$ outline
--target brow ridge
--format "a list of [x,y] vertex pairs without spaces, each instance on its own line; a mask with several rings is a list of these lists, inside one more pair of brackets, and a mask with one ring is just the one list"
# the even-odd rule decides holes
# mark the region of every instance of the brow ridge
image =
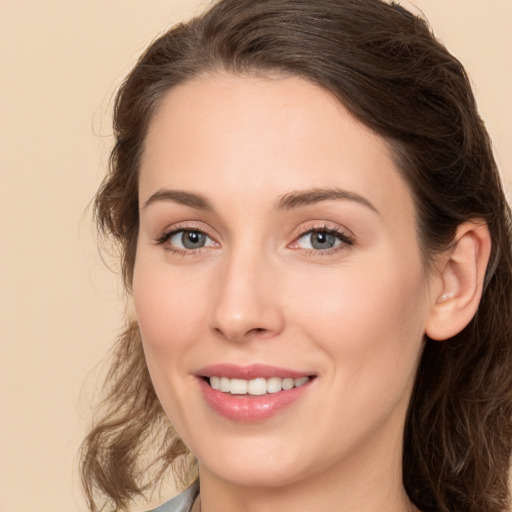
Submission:
[[[375,206],[366,198],[356,193],[342,189],[336,188],[315,188],[306,190],[292,191],[280,196],[276,204],[276,210],[289,210],[301,207],[309,206],[323,201],[342,200],[353,201],[363,205],[378,214],[379,213]],[[180,190],[164,189],[159,190],[150,196],[143,206],[145,208],[154,203],[159,201],[168,202],[172,202],[200,210],[213,211],[213,206],[210,200],[204,195]]]
[[156,202],[162,201],[165,202],[172,202],[193,208],[199,210],[206,210],[210,211],[213,210],[213,206],[208,198],[200,194],[180,190],[160,189],[150,196],[143,206],[144,209]]
[[320,188],[310,189],[311,190],[295,191],[289,192],[280,197],[277,203],[277,209],[282,210],[287,210],[312,205],[323,201],[338,200],[344,200],[353,201],[363,205],[375,212],[379,214],[377,208],[366,198],[356,193],[342,189],[337,188],[331,189]]

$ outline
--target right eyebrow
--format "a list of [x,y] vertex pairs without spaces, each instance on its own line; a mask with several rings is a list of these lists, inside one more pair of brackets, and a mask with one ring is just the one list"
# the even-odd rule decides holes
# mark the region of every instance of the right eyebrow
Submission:
[[144,203],[143,208],[146,208],[153,203],[161,201],[164,202],[172,202],[193,208],[199,210],[205,210],[210,211],[214,209],[210,201],[204,196],[199,194],[178,190],[164,189],[160,189],[149,197],[149,199]]

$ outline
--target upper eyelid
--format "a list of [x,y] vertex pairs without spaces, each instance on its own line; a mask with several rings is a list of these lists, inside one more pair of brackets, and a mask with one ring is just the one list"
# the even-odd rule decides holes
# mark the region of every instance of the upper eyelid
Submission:
[[197,231],[202,233],[218,243],[217,239],[211,234],[210,230],[205,228],[204,226],[194,221],[187,221],[173,224],[161,230],[160,234],[155,237],[156,244],[162,243],[168,240],[175,234],[182,231]]
[[339,240],[343,244],[348,245],[352,245],[355,243],[353,238],[340,230],[328,230],[312,229],[300,235],[295,238],[291,245],[293,245],[306,236],[316,232],[324,232],[329,234],[333,236]]
[[[354,235],[349,229],[336,223],[329,221],[316,220],[314,221],[306,222],[302,224],[292,232],[291,241],[287,242],[287,245],[294,243],[297,239],[309,233],[317,231],[328,231],[353,241]],[[216,242],[222,241],[220,236],[215,236],[209,228],[200,221],[183,221],[171,225],[162,230],[160,235],[155,238],[158,243],[168,239],[174,234],[181,231],[197,231],[204,234]]]
[[355,236],[352,231],[343,226],[336,223],[325,221],[314,221],[311,223],[305,223],[299,227],[295,234],[295,238],[299,237],[310,232],[317,231],[326,231],[335,232],[345,236],[348,238],[354,238]]
[[211,237],[211,230],[206,227],[203,223],[196,221],[183,221],[185,222],[180,222],[172,224],[162,230],[163,233],[171,234],[175,232],[184,231],[198,231],[203,233]]

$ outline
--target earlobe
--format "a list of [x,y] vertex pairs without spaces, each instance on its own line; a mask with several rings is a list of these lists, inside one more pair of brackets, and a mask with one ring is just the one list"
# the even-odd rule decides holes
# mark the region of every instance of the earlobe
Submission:
[[438,263],[438,271],[432,291],[430,315],[426,327],[426,335],[436,340],[445,340],[457,334],[464,329],[474,316],[478,308],[482,293],[485,274],[491,251],[491,239],[487,224],[482,221],[462,223],[457,230],[454,245]]

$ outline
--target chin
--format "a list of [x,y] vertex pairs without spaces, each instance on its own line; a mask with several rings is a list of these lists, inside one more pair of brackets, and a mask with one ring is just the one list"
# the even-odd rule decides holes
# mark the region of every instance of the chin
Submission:
[[303,448],[294,447],[292,443],[281,440],[259,440],[255,442],[246,439],[243,443],[233,439],[214,453],[208,449],[208,453],[199,454],[199,459],[200,476],[202,471],[213,474],[219,479],[237,486],[259,488],[272,488],[285,487],[301,480],[306,475],[321,470],[321,468],[313,468],[307,463],[308,455]]
[[[249,462],[244,460],[234,464],[229,463],[225,463],[207,469],[207,471],[215,474],[217,478],[230,483],[238,487],[263,488],[281,488],[292,484],[300,480],[300,474],[295,470],[298,468],[291,468],[284,465],[269,463],[262,463],[253,460]],[[200,476],[204,465],[200,461],[199,465],[200,471]]]

